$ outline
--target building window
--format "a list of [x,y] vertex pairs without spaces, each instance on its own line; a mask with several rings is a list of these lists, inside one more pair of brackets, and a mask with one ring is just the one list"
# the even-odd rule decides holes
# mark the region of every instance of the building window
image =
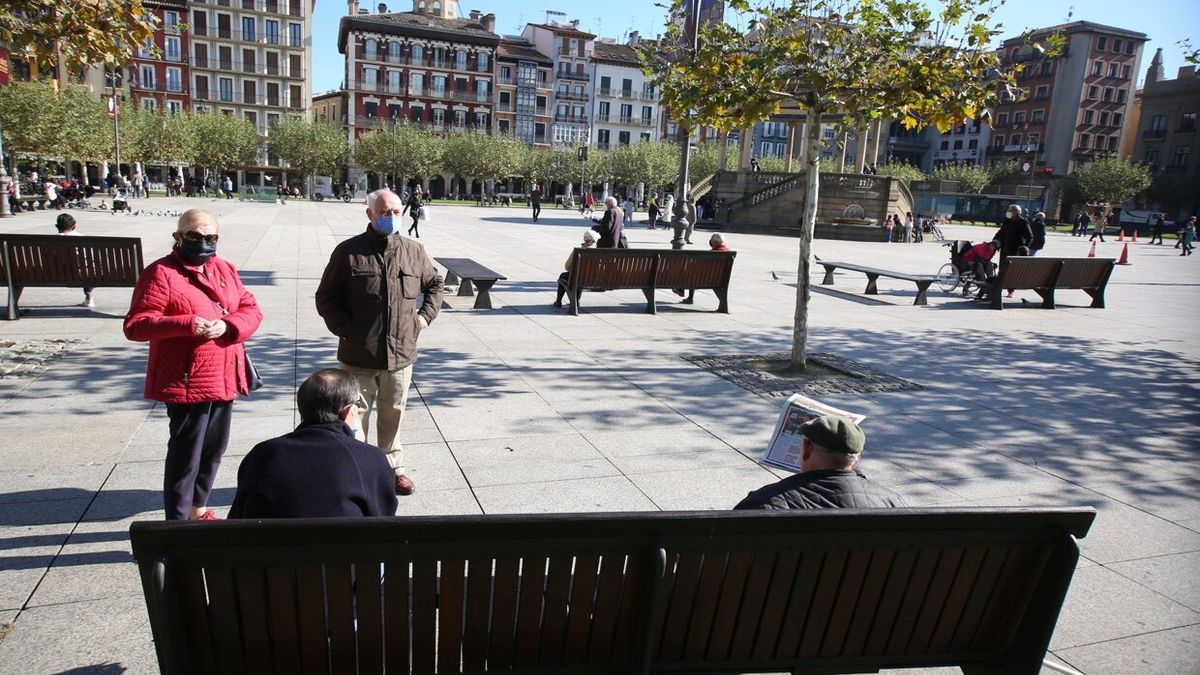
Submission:
[[242,39],[246,41],[252,41],[256,40],[256,20],[252,17],[242,17]]
[[1105,126],[1109,126],[1109,116],[1110,118],[1109,112],[1105,111],[1101,111],[1099,119],[1100,119],[1100,125]]
[[1044,115],[1045,113],[1043,109],[1038,109],[1031,112],[1031,122],[1036,123],[1040,123],[1044,121]]
[[143,98],[140,100],[143,110],[154,111],[157,109],[157,103],[155,99],[147,97],[149,98]]
[[402,90],[402,84],[401,73],[398,71],[388,71],[387,76],[387,87],[389,92],[394,93],[400,93]]
[[489,64],[489,54],[482,52],[478,52],[476,58],[476,69],[480,72],[488,72],[491,70]]
[[1159,158],[1159,152],[1158,148],[1147,148],[1144,157],[1144,163],[1152,167],[1156,166]]
[[618,131],[618,145],[621,145],[625,146],[630,145],[630,133],[627,131]]
[[1099,95],[1099,88],[1094,85],[1088,87],[1088,100],[1097,100]]
[[1025,123],[1026,115],[1024,111],[1019,111],[1014,114],[1014,125],[1019,125]]
[[249,122],[253,126],[257,129],[257,113],[253,111],[245,111],[244,116],[245,120]]
[[1103,100],[1106,102],[1111,102],[1114,100],[1114,96],[1115,90],[1111,87],[1105,87],[1104,90]]
[[252,104],[257,103],[256,88],[256,82],[252,81],[243,81],[243,103],[248,104]]
[[1048,61],[1044,61],[1040,67],[1040,76],[1047,76],[1051,75],[1052,71],[1052,62]]
[[264,32],[267,43],[274,45],[278,45],[280,41],[279,21],[275,20],[266,20],[264,23]]
[[940,144],[940,148],[943,152],[949,149],[949,141],[943,140]]
[[1100,134],[1096,134],[1094,141],[1094,148],[1100,150],[1104,149],[1105,143],[1105,136]]
[[181,68],[170,67],[172,68],[167,68],[167,90],[171,92],[183,92],[183,86],[181,72]]
[[1126,97],[1127,95],[1126,90],[1122,88],[1117,90],[1117,102],[1122,103],[1126,102]]
[[364,41],[364,59],[375,60],[378,58],[378,41],[372,38],[370,38]]
[[1010,145],[1020,145],[1022,137],[1021,134],[1012,134],[1010,141]]
[[368,118],[374,118],[378,116],[379,103],[375,101],[366,101],[364,104],[364,116]]
[[1117,126],[1118,127],[1122,126],[1122,120],[1123,118],[1122,113],[1114,112],[1112,115],[1112,122],[1113,126]]
[[642,132],[640,135],[640,142],[651,142],[651,134],[648,132]]
[[1080,134],[1078,146],[1080,148],[1085,148],[1089,147],[1091,139],[1091,134],[1085,133]]
[[387,48],[387,52],[388,60],[392,62],[397,62],[400,60],[401,50],[400,43],[395,41],[389,41]]
[[1122,68],[1122,79],[1130,79],[1131,75],[1131,66],[1125,64]]
[[1107,47],[1107,36],[1099,36],[1097,42],[1097,51],[1106,51]]
[[455,68],[459,70],[465,70],[467,62],[467,53],[463,50],[457,50],[455,54]]
[[978,148],[978,139],[970,139],[968,142],[968,149],[974,150]]
[[1116,152],[1119,138],[1118,135],[1111,135],[1108,139],[1108,150]]
[[424,74],[420,73],[410,72],[408,90],[410,95],[417,95],[421,94],[424,88]]
[[289,23],[289,46],[298,47],[303,46],[302,33],[302,25],[298,23]]
[[1151,124],[1150,129],[1154,131],[1165,131],[1166,127],[1165,119],[1165,115],[1156,115],[1151,118]]
[[1114,38],[1112,47],[1112,51],[1119,54],[1122,50],[1122,40],[1120,39]]
[[1120,64],[1114,63],[1109,63],[1108,76],[1114,78],[1119,77],[1119,70]]
[[139,69],[139,84],[142,89],[155,89],[155,68],[151,65],[141,65]]
[[1040,85],[1035,88],[1034,99],[1037,100],[1045,100],[1048,96],[1048,85]]
[[1008,123],[1008,113],[1001,113],[997,119],[997,127],[1002,128],[1006,127]]
[[1126,42],[1125,53],[1129,55],[1134,54],[1136,47],[1136,43],[1131,40]]
[[193,92],[193,97],[204,100],[210,97],[209,89],[209,81],[207,76],[196,76],[195,81],[195,88]]
[[233,102],[233,78],[219,78],[218,84],[219,86],[219,100],[225,102]]
[[298,109],[303,109],[304,105],[302,90],[302,86],[298,85],[291,85],[289,88],[289,104],[291,108]]
[[1093,62],[1093,65],[1091,75],[1095,76],[1099,76],[1103,74],[1103,61],[1097,60]]
[[182,102],[177,100],[169,100],[167,103],[168,113],[173,116],[182,113],[183,107]]
[[139,58],[152,58],[155,50],[155,45],[152,37],[147,39],[140,47],[139,45],[138,54]]
[[166,36],[164,43],[165,47],[164,52],[164,58],[169,61],[177,62],[182,60],[181,55],[180,38],[173,36]]
[[177,11],[169,10],[164,10],[164,27],[173,31],[178,30],[180,21],[180,15]]
[[1182,113],[1179,126],[1177,130],[1179,132],[1194,132],[1196,128],[1196,124],[1197,112],[1185,112],[1187,113]]
[[1185,146],[1176,149],[1172,162],[1172,166],[1177,167],[1186,167],[1188,164],[1188,160],[1190,152],[1190,148]]
[[960,138],[960,140],[955,140],[954,142],[954,146],[953,146],[955,150],[959,150],[963,149],[963,142]]

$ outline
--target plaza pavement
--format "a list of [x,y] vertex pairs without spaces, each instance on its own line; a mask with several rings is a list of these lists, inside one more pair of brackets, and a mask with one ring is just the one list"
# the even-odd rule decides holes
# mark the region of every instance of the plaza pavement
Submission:
[[[999,313],[932,290],[928,307],[914,307],[912,283],[881,280],[878,298],[864,298],[862,275],[839,274],[834,288],[813,286],[810,348],[847,357],[925,386],[922,391],[828,397],[828,402],[867,414],[865,472],[921,505],[1091,505],[1099,511],[1052,643],[1052,654],[1087,674],[1200,673],[1200,460],[1197,441],[1196,307],[1200,257],[1181,259],[1167,246],[1133,245],[1132,266],[1116,268],[1104,310],[1091,310],[1082,291],[1063,291],[1056,312],[1012,303]],[[400,499],[400,515],[726,508],[780,475],[756,463],[773,426],[779,403],[754,396],[680,358],[685,355],[762,353],[789,349],[795,291],[796,241],[784,238],[730,235],[737,252],[729,315],[717,314],[715,297],[702,291],[691,308],[660,292],[658,316],[646,315],[639,290],[586,295],[578,318],[551,307],[555,279],[585,224],[572,213],[548,208],[534,225],[524,209],[438,205],[420,240],[434,256],[471,257],[509,277],[495,288],[496,311],[473,311],[469,299],[447,295],[448,307],[424,334],[402,435],[417,494]],[[99,289],[95,310],[76,308],[78,289],[28,289],[25,319],[0,323],[0,342],[57,339],[80,341],[39,375],[0,378],[0,622],[15,621],[0,646],[0,673],[155,673],[154,652],[126,531],[133,520],[161,518],[161,477],[167,427],[163,407],[141,399],[147,346],[125,341],[120,328],[130,289]],[[268,386],[235,406],[232,442],[211,502],[223,514],[232,500],[239,459],[257,442],[295,426],[294,387],[311,371],[334,364],[335,343],[314,311],[312,295],[331,248],[366,224],[361,204],[291,202],[285,206],[157,198],[133,203],[135,209],[211,208],[222,219],[220,254],[236,263],[264,310],[265,323],[249,345]],[[818,256],[930,274],[948,258],[941,246],[816,241]],[[75,212],[83,234],[141,236],[148,262],[169,251],[172,218]],[[53,211],[0,220],[0,232],[52,232]],[[1086,255],[1087,241],[1052,233],[1046,255]],[[670,234],[634,226],[627,229],[632,246],[665,246]],[[979,241],[991,230],[962,227],[946,232]],[[1121,245],[1109,242],[1099,252],[1116,257]]]

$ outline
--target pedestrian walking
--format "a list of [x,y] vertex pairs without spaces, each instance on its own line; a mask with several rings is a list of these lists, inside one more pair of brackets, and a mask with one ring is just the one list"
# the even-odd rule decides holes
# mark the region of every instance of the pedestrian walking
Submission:
[[632,225],[634,222],[634,218],[635,204],[631,196],[627,196],[623,204],[623,208],[624,222]]
[[885,242],[890,243],[892,242],[893,229],[895,225],[892,214],[888,214],[885,219],[884,227],[885,229]]
[[1151,240],[1147,243],[1162,245],[1163,241],[1162,236],[1165,224],[1165,218],[1164,214],[1160,213],[1154,216],[1151,231]]
[[1191,255],[1195,247],[1193,243],[1196,237],[1196,216],[1191,216],[1182,229],[1180,239],[1182,246],[1181,256],[1186,256]]
[[[1007,266],[1009,257],[1020,255],[1019,249],[1023,247],[1027,249],[1032,241],[1033,235],[1029,222],[1022,216],[1021,206],[1012,203],[1006,210],[1006,215],[993,239],[1001,242],[1001,251],[1000,270],[1002,275]],[[1006,295],[1013,298],[1014,291],[1010,289]]]
[[656,195],[651,195],[648,202],[648,229],[656,229],[658,221],[660,217],[660,212]]
[[173,252],[148,266],[139,277],[123,327],[128,340],[150,343],[144,397],[164,403],[169,421],[163,495],[166,520],[217,520],[206,504],[228,442],[233,400],[250,392],[247,364],[243,343],[258,330],[263,316],[254,296],[245,288],[233,264],[217,256],[218,222],[214,215],[198,208],[186,211],[177,222]]
[[903,232],[903,243],[909,243],[913,240],[914,220],[911,212],[906,212],[904,221]]
[[1081,210],[1077,216],[1075,222],[1075,228],[1072,233],[1072,236],[1077,236],[1081,237],[1086,236],[1089,227],[1091,223],[1091,218],[1086,210]]
[[605,199],[605,211],[601,219],[597,220],[593,219],[596,224],[591,229],[599,233],[598,248],[627,248],[626,238],[623,232],[624,218],[622,211],[618,207],[616,198],[611,196]]
[[224,194],[226,199],[232,199],[233,185],[232,178],[228,175],[224,177],[222,184],[222,190]]
[[1107,220],[1106,216],[1097,210],[1092,221],[1093,230],[1089,241],[1094,241],[1098,236],[1102,243],[1105,242],[1104,236],[1104,232]]
[[415,236],[415,238],[420,238],[418,226],[422,210],[424,207],[422,199],[422,192],[421,187],[417,186],[413,190],[401,213],[402,216],[406,210],[412,219],[412,224],[406,233],[410,236]]
[[668,193],[664,199],[661,217],[663,221],[663,229],[670,229],[672,220],[674,216],[675,199],[674,194]]
[[537,223],[541,210],[542,190],[540,184],[535,184],[531,193],[530,199],[532,210],[532,216],[533,222]]

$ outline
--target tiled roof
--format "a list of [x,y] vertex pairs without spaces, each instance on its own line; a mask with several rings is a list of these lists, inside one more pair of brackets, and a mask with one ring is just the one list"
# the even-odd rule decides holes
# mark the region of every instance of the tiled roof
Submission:
[[592,59],[598,61],[603,61],[638,67],[641,67],[641,62],[635,49],[627,44],[618,44],[599,42],[595,42],[593,49]]
[[[1082,32],[1091,32],[1110,33],[1143,40],[1149,39],[1146,34],[1127,29],[1109,26],[1088,21],[1077,21],[1037,29],[1033,30],[1032,35],[1043,36],[1050,33],[1061,33],[1066,34]],[[1025,37],[1023,35],[1004,40],[1003,45],[1008,46],[1024,41]]]
[[379,14],[362,14],[343,17],[340,23],[338,44],[339,52],[344,53],[347,35],[350,30],[375,31],[386,34],[412,35],[479,44],[497,44],[501,36],[485,29],[479,21],[468,19],[446,19],[433,15],[410,12],[394,12]]
[[497,51],[497,58],[521,59],[537,61],[547,63],[553,63],[552,59],[540,52],[528,42],[505,39],[501,39]]
[[539,24],[529,24],[535,27],[541,28],[558,33],[593,39],[597,36],[586,32],[569,25]]

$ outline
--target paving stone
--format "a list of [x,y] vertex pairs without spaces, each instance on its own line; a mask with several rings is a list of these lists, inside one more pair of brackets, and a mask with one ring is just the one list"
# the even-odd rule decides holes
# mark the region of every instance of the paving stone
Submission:
[[117,596],[95,601],[31,608],[21,613],[0,649],[0,673],[27,673],[88,672],[80,669],[93,669],[97,672],[117,672],[144,673],[157,672],[157,663],[145,606],[140,594],[136,596]]
[[1069,648],[1200,623],[1199,613],[1156,593],[1147,593],[1144,587],[1101,565],[1076,570],[1050,647],[1070,663],[1071,657],[1062,651]]
[[746,466],[690,469],[686,470],[632,475],[630,479],[660,510],[729,510],[750,492],[779,480],[759,465]]
[[109,465],[81,465],[79,466],[62,466],[33,471],[16,471],[0,470],[0,504],[22,502],[73,499],[88,497],[97,490],[108,476],[113,467]]
[[1195,611],[1200,611],[1200,580],[1196,573],[1200,568],[1200,551],[1161,556],[1108,564],[1107,568],[1143,585]]
[[1196,672],[1196,667],[1200,660],[1200,624],[1164,630],[1075,648],[1061,650],[1057,653],[1072,666],[1088,675],[1110,673],[1136,673],[1140,675],[1179,675]]
[[624,476],[589,478],[541,483],[530,483],[476,488],[475,493],[485,513],[556,513],[589,512],[651,511],[658,510],[654,502],[649,499]]

